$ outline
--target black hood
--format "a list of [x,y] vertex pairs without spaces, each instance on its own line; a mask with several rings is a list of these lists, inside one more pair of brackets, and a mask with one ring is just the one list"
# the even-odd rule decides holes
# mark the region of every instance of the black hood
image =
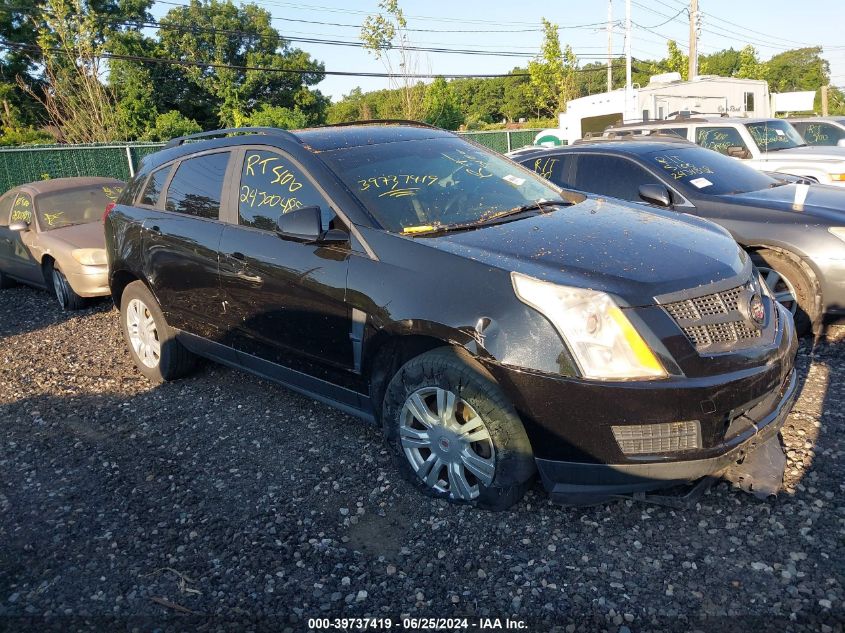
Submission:
[[742,194],[734,194],[724,197],[732,203],[752,207],[758,207],[770,210],[798,213],[838,226],[845,226],[845,188],[836,186],[818,185],[809,185],[805,199],[801,205],[796,204],[796,193],[808,185],[790,184]]
[[417,238],[419,242],[505,270],[515,271],[552,282],[603,291],[615,295],[631,306],[653,305],[655,296],[696,287],[736,276],[743,271],[746,256],[725,230],[707,221],[666,211],[589,197],[584,202],[545,214],[469,231]]

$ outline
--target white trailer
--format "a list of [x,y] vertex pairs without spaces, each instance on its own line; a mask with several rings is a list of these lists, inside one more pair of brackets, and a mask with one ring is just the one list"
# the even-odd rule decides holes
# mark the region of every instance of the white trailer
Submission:
[[771,100],[767,81],[719,77],[711,75],[697,76],[691,81],[682,81],[679,73],[666,73],[650,77],[649,84],[643,87],[635,86],[628,92],[624,88],[605,93],[585,96],[568,102],[566,112],[559,114],[559,128],[542,131],[534,141],[538,144],[559,144],[563,141],[570,143],[590,133],[599,134],[609,125],[666,119],[682,111],[707,115],[724,114],[735,116],[766,118],[771,116]]

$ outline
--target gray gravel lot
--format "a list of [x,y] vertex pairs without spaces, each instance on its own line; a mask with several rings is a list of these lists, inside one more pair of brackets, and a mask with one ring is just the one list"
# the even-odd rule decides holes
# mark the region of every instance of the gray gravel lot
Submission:
[[134,369],[119,333],[116,312],[105,302],[76,314],[62,314],[46,293],[16,287],[0,295],[0,630],[305,630],[308,617],[363,616],[518,616],[534,631],[618,631],[697,630],[842,631],[845,575],[845,386],[845,330],[838,328],[812,352],[804,341],[798,362],[806,383],[783,433],[789,456],[786,490],[775,500],[761,501],[720,482],[688,511],[624,500],[588,508],[562,508],[551,504],[540,490],[531,491],[515,511],[493,514],[444,503],[419,495],[397,475],[376,428],[271,383],[212,364],[204,364],[192,379],[151,387]]

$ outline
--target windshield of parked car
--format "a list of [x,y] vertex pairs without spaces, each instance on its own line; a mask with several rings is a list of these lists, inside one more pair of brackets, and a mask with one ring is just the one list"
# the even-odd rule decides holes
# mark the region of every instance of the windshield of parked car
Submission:
[[500,155],[455,137],[445,137],[379,144],[334,150],[321,154],[382,227],[391,232],[421,233],[449,226],[484,223],[524,208],[539,212],[546,201],[560,201],[563,195],[558,188]]
[[781,150],[806,145],[805,141],[793,126],[786,121],[780,120],[769,120],[767,121],[745,124],[755,142],[762,152]]
[[38,217],[39,226],[42,231],[52,230],[75,224],[83,224],[100,220],[108,204],[115,201],[122,190],[123,184],[119,182],[105,184],[91,185],[86,187],[48,193],[39,195],[36,200],[36,213]]
[[780,184],[778,181],[736,160],[714,151],[698,147],[682,146],[669,150],[654,151],[644,155],[651,167],[663,174],[683,192],[694,197],[702,194],[711,195],[719,195],[735,193],[743,193],[765,189]]

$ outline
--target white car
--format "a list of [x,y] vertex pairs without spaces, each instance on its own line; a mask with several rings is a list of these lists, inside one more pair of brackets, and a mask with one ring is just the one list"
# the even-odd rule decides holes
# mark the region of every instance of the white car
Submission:
[[646,135],[655,131],[674,134],[702,146],[743,161],[750,166],[761,171],[789,174],[806,178],[825,184],[845,187],[845,147],[809,146],[790,122],[782,119],[767,119],[712,117],[693,117],[616,126],[605,129],[604,136]]

